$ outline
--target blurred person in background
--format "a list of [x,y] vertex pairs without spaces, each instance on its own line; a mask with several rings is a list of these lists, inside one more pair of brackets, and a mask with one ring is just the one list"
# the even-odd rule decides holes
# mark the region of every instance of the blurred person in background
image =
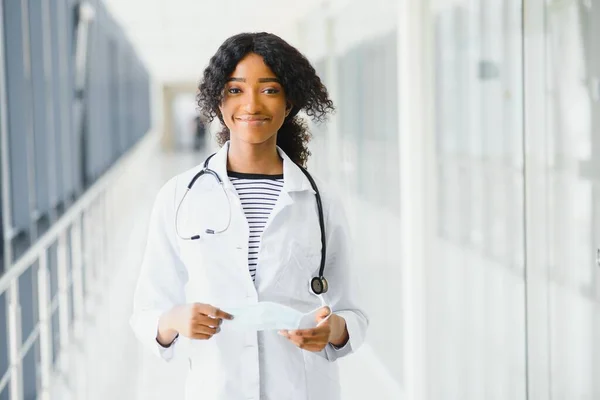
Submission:
[[202,115],[199,115],[194,118],[194,150],[199,151],[203,150],[205,142],[206,131],[207,129],[205,120]]
[[[201,112],[209,123],[217,117],[223,126],[217,137],[221,149],[202,164],[169,180],[158,193],[152,212],[147,244],[135,295],[131,325],[138,338],[156,354],[168,361],[182,351],[190,364],[185,398],[210,400],[225,399],[291,399],[334,400],[340,398],[339,375],[336,360],[357,350],[363,342],[369,324],[365,312],[355,304],[351,271],[350,236],[341,202],[324,182],[316,180],[316,185],[303,168],[308,160],[310,133],[298,113],[302,111],[316,121],[322,121],[334,108],[327,91],[308,60],[296,49],[277,36],[267,33],[243,33],[227,39],[211,59],[200,84],[197,99]],[[289,306],[303,313],[313,311],[314,327],[307,329],[245,331],[235,327],[236,313],[231,310],[268,302]],[[205,229],[208,219],[222,230]]]

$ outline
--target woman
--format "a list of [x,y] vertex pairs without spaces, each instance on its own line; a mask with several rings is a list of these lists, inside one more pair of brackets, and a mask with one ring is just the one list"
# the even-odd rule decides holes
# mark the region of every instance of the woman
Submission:
[[[180,352],[189,359],[190,370],[186,386],[186,399],[340,399],[338,370],[335,360],[353,352],[362,344],[368,324],[365,314],[352,301],[348,231],[340,205],[322,182],[314,186],[299,165],[305,165],[310,153],[307,147],[310,136],[306,126],[297,115],[301,111],[316,120],[322,120],[334,108],[326,89],[305,57],[279,37],[266,33],[236,35],[226,40],[211,59],[199,87],[198,106],[210,122],[217,116],[224,127],[217,137],[222,149],[203,164],[171,179],[158,193],[152,213],[147,245],[135,297],[131,324],[138,338],[167,361]],[[307,329],[245,329],[236,324],[236,310],[247,310],[263,304],[287,306],[312,317],[314,325]],[[205,167],[211,170],[196,180],[188,192],[189,183]],[[324,240],[326,252],[323,274],[320,269]],[[264,310],[258,318],[277,319]],[[322,205],[322,219],[318,213],[317,191]],[[222,179],[222,189],[214,183]],[[322,237],[320,219],[325,227]],[[319,278],[324,275],[328,285]]]

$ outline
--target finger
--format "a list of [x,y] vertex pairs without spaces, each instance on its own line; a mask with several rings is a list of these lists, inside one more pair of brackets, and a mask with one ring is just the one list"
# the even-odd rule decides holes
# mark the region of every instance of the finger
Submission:
[[230,320],[233,319],[233,316],[211,305],[207,304],[196,303],[196,307],[195,311],[200,314],[213,317],[214,318],[218,318]]
[[330,311],[329,307],[325,307],[321,309],[323,311],[318,312],[315,316],[315,320],[317,323],[317,327],[321,327],[319,326],[330,323],[328,322],[332,314],[331,309]]
[[326,345],[327,343],[325,339],[322,339],[318,341],[312,342],[306,342],[303,337],[299,341],[291,340],[294,345],[301,349],[311,351],[319,351],[323,349]]
[[293,334],[288,331],[283,330],[278,332],[282,336],[294,343],[297,346],[305,344],[322,343],[327,343],[329,337],[329,333],[325,332],[320,332],[313,336],[300,336]]
[[294,341],[294,342],[306,345],[315,344],[322,344],[320,343],[326,344],[328,341],[328,337],[323,335],[318,335],[320,336],[310,337],[293,337],[290,339]]
[[229,320],[233,319],[232,315],[224,311],[223,311],[216,307],[210,305],[206,305],[204,314],[212,317],[217,318]]
[[320,325],[319,327],[310,329],[300,330],[290,331],[289,334],[294,336],[305,337],[313,337],[323,335],[328,335],[330,330],[331,329],[327,326]]
[[328,338],[328,334],[320,334],[313,336],[300,336],[288,334],[287,338],[295,344],[298,345],[316,344],[323,343],[327,344]]
[[320,344],[310,344],[300,345],[299,348],[301,348],[303,350],[314,352],[318,352],[324,349],[326,345],[326,343],[322,343]]
[[207,340],[211,338],[213,336],[211,335],[210,335],[202,333],[192,333],[192,335],[190,336],[192,339],[203,340]]
[[277,332],[282,336],[291,341],[297,340],[301,339],[296,336],[292,336],[290,333],[290,331],[285,330],[281,330]]
[[194,332],[194,333],[207,334],[212,336],[219,332],[220,332],[220,326],[215,328],[203,325],[199,325],[195,327]]
[[330,314],[323,318],[317,318],[317,323],[316,327],[319,328],[325,326],[330,326],[330,322],[332,319],[332,315],[334,314]]
[[233,315],[230,314],[222,310],[218,309],[216,309],[216,313],[214,315],[219,318],[227,320],[231,320],[234,318]]
[[316,316],[318,318],[323,318],[331,314],[331,310],[330,307],[326,306],[324,306],[317,311]]
[[321,330],[315,329],[309,329],[305,330],[299,330],[290,332],[290,335],[301,337],[313,337],[318,335],[320,331]]
[[215,328],[220,326],[222,322],[222,320],[218,318],[213,318],[209,316],[203,315],[198,315],[195,319],[195,321],[194,321],[196,325],[202,325],[211,327],[215,327]]

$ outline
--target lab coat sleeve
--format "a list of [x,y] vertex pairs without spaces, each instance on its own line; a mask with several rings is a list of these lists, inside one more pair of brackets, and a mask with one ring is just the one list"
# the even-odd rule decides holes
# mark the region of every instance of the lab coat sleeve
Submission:
[[343,347],[337,348],[330,344],[325,347],[325,356],[330,362],[356,351],[364,341],[369,322],[366,312],[355,303],[358,292],[354,269],[357,266],[352,266],[351,247],[351,237],[346,217],[340,201],[334,197],[330,197],[328,211],[325,217],[326,222],[327,252],[325,275],[329,284],[329,289],[325,298],[334,313],[344,318],[349,335],[349,340]]
[[168,361],[174,357],[176,352],[181,351],[182,338],[178,338],[168,347],[161,346],[156,339],[159,319],[162,314],[176,305],[185,303],[185,296],[184,287],[188,279],[187,271],[180,258],[174,226],[175,220],[175,212],[176,178],[173,178],[162,187],[156,197],[151,214],[148,230],[146,246],[134,296],[133,312],[130,320],[130,324],[137,338],[155,354]]

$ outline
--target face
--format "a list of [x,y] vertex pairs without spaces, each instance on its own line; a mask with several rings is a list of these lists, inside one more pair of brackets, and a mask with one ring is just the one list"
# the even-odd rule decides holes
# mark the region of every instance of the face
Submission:
[[250,53],[240,61],[226,83],[223,100],[220,109],[223,120],[230,131],[232,140],[239,140],[252,144],[258,144],[270,141],[276,142],[276,135],[290,111],[287,107],[286,98],[283,87],[275,75],[258,54]]

